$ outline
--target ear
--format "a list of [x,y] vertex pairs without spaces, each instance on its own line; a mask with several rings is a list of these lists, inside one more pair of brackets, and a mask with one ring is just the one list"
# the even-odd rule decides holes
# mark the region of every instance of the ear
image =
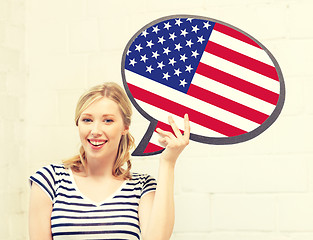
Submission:
[[122,135],[126,135],[129,131],[129,126],[125,126],[125,128],[123,132],[122,131]]

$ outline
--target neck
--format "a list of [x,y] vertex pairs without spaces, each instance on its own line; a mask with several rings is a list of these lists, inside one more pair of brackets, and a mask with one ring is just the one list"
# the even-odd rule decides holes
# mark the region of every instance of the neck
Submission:
[[115,158],[108,158],[102,159],[88,158],[88,156],[86,156],[87,158],[87,165],[85,171],[84,171],[87,177],[88,176],[99,179],[102,178],[102,179],[105,178],[105,179],[110,178],[114,178],[112,171],[115,160]]

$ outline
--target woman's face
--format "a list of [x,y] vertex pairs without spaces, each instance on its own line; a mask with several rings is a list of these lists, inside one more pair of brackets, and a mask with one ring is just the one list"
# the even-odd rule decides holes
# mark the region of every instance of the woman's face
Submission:
[[117,152],[121,136],[127,133],[128,127],[124,126],[123,120],[120,111],[118,104],[108,98],[103,97],[93,103],[86,109],[82,113],[79,119],[78,124],[79,133],[82,145],[86,153],[87,160],[92,158],[101,159],[116,157]]

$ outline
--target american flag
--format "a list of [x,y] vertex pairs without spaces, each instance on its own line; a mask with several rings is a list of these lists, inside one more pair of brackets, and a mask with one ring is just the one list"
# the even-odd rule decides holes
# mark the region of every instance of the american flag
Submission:
[[[191,123],[191,132],[194,140],[206,143],[211,139],[224,139],[238,137],[253,131],[261,126],[269,117],[275,109],[279,99],[281,89],[280,78],[274,63],[265,50],[255,41],[244,33],[224,24],[205,19],[187,18],[166,19],[144,29],[130,42],[125,51],[124,62],[124,83],[127,92],[131,94],[140,110],[148,114],[154,121],[145,137],[136,150],[134,155],[148,155],[160,152],[163,148],[158,141],[158,135],[155,131],[156,127],[170,131],[167,121],[168,114],[182,119],[184,114],[188,112]],[[181,130],[184,126],[179,126]]]

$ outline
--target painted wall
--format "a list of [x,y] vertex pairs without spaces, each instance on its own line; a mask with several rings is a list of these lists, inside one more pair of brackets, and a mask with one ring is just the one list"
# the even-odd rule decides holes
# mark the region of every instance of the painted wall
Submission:
[[[179,160],[176,170],[176,222],[172,240],[198,239],[205,240],[313,240],[313,234],[313,106],[313,75],[311,71],[313,64],[313,34],[311,30],[313,3],[309,0],[218,0],[179,0],[167,1],[135,0],[131,1],[77,0],[0,0],[0,176],[0,210],[1,214],[0,239],[27,240],[27,217],[29,193],[28,176],[40,167],[49,163],[59,163],[62,159],[75,154],[79,146],[77,130],[74,124],[74,110],[78,98],[87,88],[105,81],[114,81],[121,84],[121,57],[128,40],[142,27],[157,18],[173,14],[191,14],[209,17],[229,23],[252,35],[270,50],[280,65],[286,83],[286,102],[280,117],[269,129],[253,140],[235,145],[217,146],[191,142]],[[158,156],[133,158],[133,171],[146,172],[157,177]],[[149,123],[135,110],[131,129],[138,143]]]

